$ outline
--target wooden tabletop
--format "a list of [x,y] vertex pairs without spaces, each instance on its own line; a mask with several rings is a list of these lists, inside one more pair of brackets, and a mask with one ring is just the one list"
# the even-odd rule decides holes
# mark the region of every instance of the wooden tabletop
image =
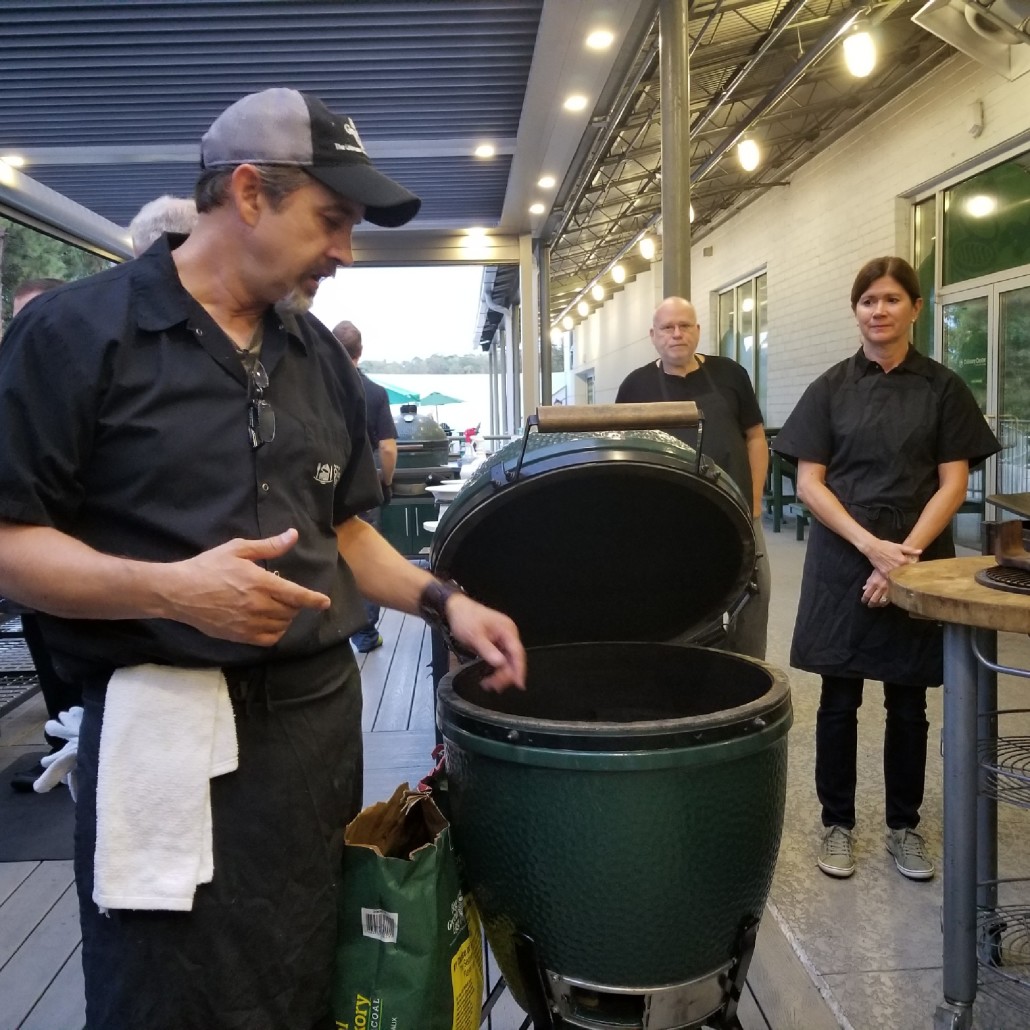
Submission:
[[950,623],[1007,632],[1030,633],[1030,595],[998,590],[981,585],[973,579],[977,571],[997,565],[995,558],[977,556],[922,562],[895,569],[890,575],[889,595],[891,602],[915,615]]

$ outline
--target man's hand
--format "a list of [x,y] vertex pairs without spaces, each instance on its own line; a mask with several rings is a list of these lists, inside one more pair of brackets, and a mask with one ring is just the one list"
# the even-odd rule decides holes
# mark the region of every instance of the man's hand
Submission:
[[508,616],[478,603],[459,591],[448,597],[445,607],[450,632],[457,641],[476,654],[493,668],[493,673],[480,682],[485,690],[501,691],[511,686],[525,689],[526,655],[515,624]]
[[305,609],[324,610],[330,606],[330,597],[282,578],[257,566],[256,561],[278,558],[297,543],[298,533],[294,528],[276,536],[260,540],[234,539],[187,560],[165,566],[169,579],[166,593],[169,609],[163,616],[189,625],[212,637],[262,646],[271,646],[281,638],[299,612]]
[[392,489],[392,485],[381,480],[380,484],[383,496],[383,505],[389,504],[393,496]]

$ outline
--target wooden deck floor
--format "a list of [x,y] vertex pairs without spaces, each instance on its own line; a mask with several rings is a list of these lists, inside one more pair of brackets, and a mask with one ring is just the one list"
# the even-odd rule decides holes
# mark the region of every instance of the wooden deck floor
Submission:
[[[80,1030],[84,1025],[83,987],[79,956],[80,939],[71,861],[0,863],[0,1030]],[[435,737],[430,656],[430,636],[421,620],[386,611],[380,624],[385,646],[361,657],[364,701],[365,804],[387,798],[401,781],[416,782],[431,770]],[[837,1021],[828,1022],[817,993],[773,919],[763,920],[759,944],[739,1014],[744,1030],[829,1030]],[[40,750],[45,710],[37,694],[0,719],[0,771],[22,754]],[[504,991],[482,1024],[489,1030],[520,1030],[528,1025],[527,1017]],[[498,974],[491,972],[488,979],[496,984]]]

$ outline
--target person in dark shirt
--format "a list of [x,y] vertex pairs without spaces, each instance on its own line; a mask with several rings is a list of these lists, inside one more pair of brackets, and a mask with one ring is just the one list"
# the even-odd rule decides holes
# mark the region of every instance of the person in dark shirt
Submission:
[[[81,691],[76,684],[65,682],[55,670],[35,613],[25,611],[20,614],[23,636],[39,681],[41,694],[50,720],[57,720],[60,714],[81,705]],[[24,280],[14,290],[12,301],[12,317],[18,315],[29,302],[49,290],[61,285],[64,281],[50,276]],[[44,774],[44,766],[37,762],[32,767],[15,772],[9,781],[12,789],[22,793],[31,793],[34,783]],[[52,755],[65,748],[66,740],[44,732],[44,737]]]
[[[397,461],[397,430],[390,411],[388,395],[385,389],[368,378],[359,367],[363,349],[361,332],[351,321],[343,320],[334,327],[333,332],[356,367],[364,389],[366,408],[366,423],[369,443],[376,458],[384,504],[388,504],[392,495],[391,485]],[[366,625],[351,635],[351,642],[360,653],[367,653],[383,645],[384,641],[378,627],[381,609],[379,605],[366,599],[365,606],[367,617]],[[381,508],[376,506],[360,516],[371,524],[377,531],[381,529]]]
[[913,267],[899,257],[884,257],[867,262],[855,279],[850,298],[861,341],[858,351],[817,378],[806,390],[774,441],[774,450],[798,462],[797,494],[814,514],[791,650],[791,665],[822,676],[816,731],[816,783],[824,827],[817,863],[825,874],[843,879],[854,873],[853,839],[857,767],[857,714],[866,678],[883,681],[886,718],[883,758],[886,804],[886,846],[902,875],[917,880],[931,879],[936,871],[918,827],[924,788],[927,739],[926,690],[943,682],[943,633],[938,623],[914,618],[889,604],[888,575],[892,569],[917,561],[955,556],[950,523],[966,496],[969,468],[1001,449],[968,388],[954,372],[917,352],[909,343],[910,330],[922,307],[919,282]]
[[[659,355],[658,359],[630,372],[619,387],[615,403],[690,401],[697,403],[704,416],[703,452],[732,478],[752,516],[758,558],[755,571],[756,593],[749,598],[727,627],[725,649],[763,660],[766,655],[771,576],[761,522],[763,492],[769,457],[762,415],[751,381],[743,368],[732,359],[697,353],[701,330],[693,304],[682,297],[668,297],[654,311],[650,338]],[[696,447],[696,429],[671,430],[679,439]]]
[[[79,898],[87,1024],[91,1030],[322,1030],[334,1025],[329,1003],[343,830],[362,802],[361,685],[349,636],[365,619],[361,597],[449,624],[450,632],[491,666],[488,689],[523,684],[526,657],[513,622],[405,560],[357,515],[382,499],[367,439],[360,377],[330,332],[307,312],[321,279],[352,263],[351,231],[363,218],[384,227],[402,225],[418,213],[419,199],[374,168],[352,121],[334,114],[314,97],[281,87],[246,96],[228,107],[204,134],[195,197],[200,218],[189,237],[166,235],[135,260],[47,292],[14,321],[0,358],[0,593],[37,610],[58,672],[81,683],[84,709],[78,741],[75,874]],[[188,773],[201,787],[196,818],[166,826],[162,820]],[[190,706],[193,718],[162,724],[149,713],[157,705]],[[151,744],[126,771],[123,753],[147,733]],[[182,854],[182,834],[197,827],[196,847]],[[188,748],[199,737],[209,743],[199,754]]]

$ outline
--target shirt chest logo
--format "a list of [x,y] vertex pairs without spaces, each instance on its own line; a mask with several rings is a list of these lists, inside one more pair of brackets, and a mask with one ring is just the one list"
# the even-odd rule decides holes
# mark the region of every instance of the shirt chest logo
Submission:
[[316,468],[314,477],[316,481],[322,485],[335,485],[339,482],[341,475],[341,466],[330,463],[319,463]]

